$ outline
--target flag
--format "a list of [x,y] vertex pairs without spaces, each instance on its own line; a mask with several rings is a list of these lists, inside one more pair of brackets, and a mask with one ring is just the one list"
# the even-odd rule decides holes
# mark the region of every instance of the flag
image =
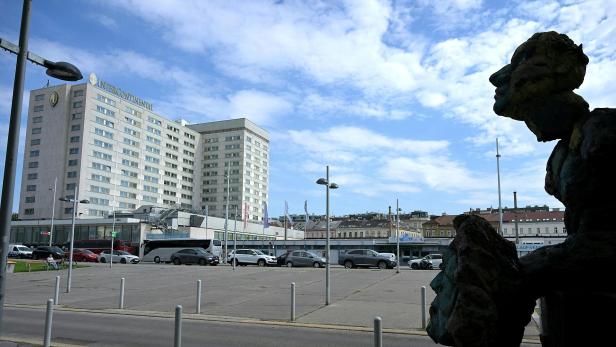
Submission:
[[267,207],[267,203],[264,201],[263,205],[264,207],[263,227],[264,228],[269,228],[269,220]]
[[288,221],[289,225],[289,227],[292,227],[293,225],[293,223],[289,215],[288,214],[288,204],[286,200],[285,201],[285,216]]
[[245,202],[244,205],[244,230],[246,229],[248,217],[249,217],[249,206],[247,202]]
[[305,212],[305,225],[307,226],[309,221],[308,212],[307,204],[307,200],[305,200],[304,208]]

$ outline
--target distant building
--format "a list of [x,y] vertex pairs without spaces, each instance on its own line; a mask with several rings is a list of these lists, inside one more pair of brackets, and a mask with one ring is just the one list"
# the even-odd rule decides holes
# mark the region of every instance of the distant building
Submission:
[[[142,205],[154,205],[202,212],[207,208],[210,216],[223,217],[228,203],[230,219],[234,217],[236,207],[240,220],[247,213],[250,221],[261,221],[264,215],[263,204],[268,198],[269,156],[269,133],[245,118],[190,125],[184,121],[173,121],[154,112],[152,104],[102,80],[91,74],[88,83],[52,86],[30,91],[22,183],[20,192],[19,219],[50,219],[52,215],[53,185],[57,177],[57,198],[67,196],[72,198],[78,188],[78,199],[88,199],[90,204],[80,204],[77,211],[81,218],[99,218],[108,216],[114,210],[133,210]],[[55,201],[55,219],[71,218],[73,206]],[[228,195],[225,174],[229,174]]]

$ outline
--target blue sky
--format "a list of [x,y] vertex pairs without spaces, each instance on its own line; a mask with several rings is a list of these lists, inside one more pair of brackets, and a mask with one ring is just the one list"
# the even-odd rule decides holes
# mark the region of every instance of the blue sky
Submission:
[[[29,50],[50,59],[73,62],[86,75],[91,73],[154,104],[154,111],[171,119],[183,118],[195,123],[246,116],[271,132],[269,203],[270,216],[282,215],[286,199],[291,213],[302,213],[304,200],[308,200],[310,213],[324,213],[324,189],[314,183],[330,164],[331,179],[342,187],[331,195],[332,214],[384,211],[399,198],[402,211],[424,210],[434,214],[463,212],[472,207],[498,207],[495,149],[495,137],[500,139],[503,206],[513,206],[513,190],[518,192],[519,205],[537,204],[561,207],[560,203],[543,191],[545,163],[555,143],[539,143],[523,124],[496,116],[492,111],[494,88],[488,81],[489,75],[508,62],[514,49],[537,31],[555,30],[569,35],[577,43],[582,43],[590,60],[585,81],[579,92],[593,107],[615,107],[616,45],[616,1],[483,1],[479,0],[353,1],[129,1],[33,1]],[[0,156],[5,156],[15,57],[3,51],[0,55]],[[0,36],[17,44],[22,1],[6,0],[0,4]],[[44,86],[48,79],[42,68],[27,65],[25,103],[29,90]],[[17,211],[22,162],[25,119],[23,114],[15,209]]]

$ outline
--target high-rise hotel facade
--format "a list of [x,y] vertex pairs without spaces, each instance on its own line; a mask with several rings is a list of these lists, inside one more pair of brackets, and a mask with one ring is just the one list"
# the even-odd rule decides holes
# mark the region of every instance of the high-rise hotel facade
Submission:
[[[269,158],[269,133],[245,118],[197,124],[189,124],[183,120],[173,121],[154,113],[152,104],[99,79],[93,73],[86,84],[52,86],[31,91],[30,97],[19,210],[19,219],[51,219],[55,184],[56,198],[63,197],[74,198],[76,190],[79,200],[88,199],[89,204],[79,204],[77,213],[82,219],[108,216],[114,210],[131,210],[143,205],[155,205],[207,211],[211,216],[224,217],[228,196],[229,202],[229,214],[232,218],[237,210],[238,220],[247,216],[250,221],[263,221],[264,205],[268,197]],[[71,204],[55,201],[55,218],[71,218],[73,210]]]

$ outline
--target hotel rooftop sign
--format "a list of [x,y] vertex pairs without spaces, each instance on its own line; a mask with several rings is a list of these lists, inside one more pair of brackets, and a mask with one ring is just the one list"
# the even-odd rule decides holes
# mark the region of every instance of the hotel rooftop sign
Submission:
[[93,85],[99,88],[117,96],[130,102],[146,109],[152,111],[152,103],[147,102],[142,99],[120,89],[102,80],[98,80],[95,74],[91,73],[89,76],[89,82]]

